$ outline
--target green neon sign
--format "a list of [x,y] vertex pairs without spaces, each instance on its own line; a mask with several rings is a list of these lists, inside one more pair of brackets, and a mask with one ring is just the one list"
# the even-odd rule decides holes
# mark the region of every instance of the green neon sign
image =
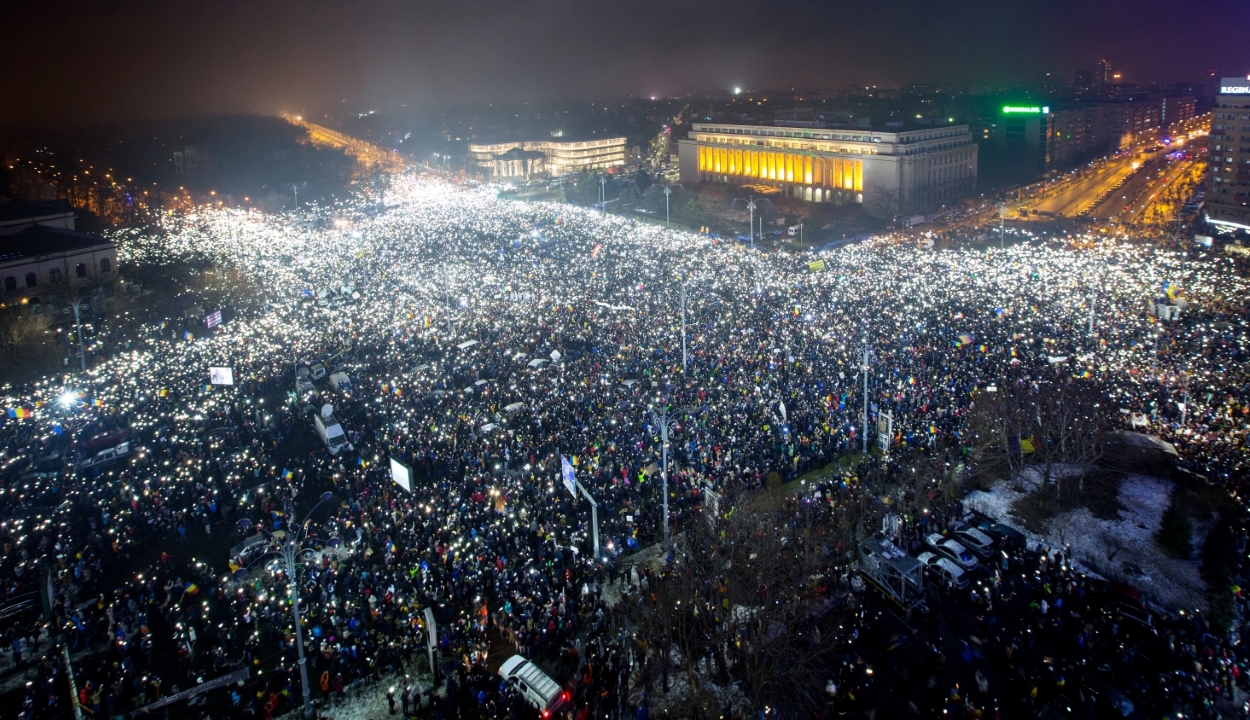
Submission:
[[1049,114],[1049,106],[1044,106],[1040,107],[1036,106],[1004,106],[1002,110],[1003,113],[1035,114]]

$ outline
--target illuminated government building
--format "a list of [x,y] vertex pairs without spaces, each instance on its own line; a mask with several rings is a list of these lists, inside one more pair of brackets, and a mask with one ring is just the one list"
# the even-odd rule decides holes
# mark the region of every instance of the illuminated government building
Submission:
[[534,141],[514,141],[494,143],[470,143],[468,147],[471,165],[480,172],[494,178],[528,179],[534,176],[551,176],[605,169],[625,164],[626,137],[622,136],[584,140],[567,140],[556,137]]
[[804,122],[802,127],[745,125],[718,123],[694,123],[688,139],[679,140],[680,171],[682,183],[717,182],[746,186],[762,193],[778,192],[808,201],[863,204],[869,214],[881,217],[925,211],[969,194],[975,187],[977,172],[977,146],[966,125],[880,131],[867,128],[825,127],[819,122]]

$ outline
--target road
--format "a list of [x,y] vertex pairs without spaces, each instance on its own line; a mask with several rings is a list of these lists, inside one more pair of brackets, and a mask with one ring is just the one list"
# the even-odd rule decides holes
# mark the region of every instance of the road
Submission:
[[1202,173],[1201,160],[1186,158],[1170,163],[1166,168],[1162,177],[1155,177],[1139,195],[1128,211],[1121,216],[1121,220],[1129,223],[1152,222],[1163,222],[1173,217],[1192,192],[1195,184],[1201,181]]
[[1130,156],[1111,159],[1102,167],[1085,177],[1078,179],[1069,186],[1051,197],[1044,198],[1025,206],[1037,213],[1062,217],[1075,217],[1091,209],[1103,195],[1137,172],[1139,168],[1133,166],[1140,160]]

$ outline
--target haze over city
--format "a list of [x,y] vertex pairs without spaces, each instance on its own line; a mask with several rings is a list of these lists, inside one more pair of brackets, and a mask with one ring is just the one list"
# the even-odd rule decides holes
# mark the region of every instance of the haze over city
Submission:
[[612,3],[567,1],[458,3],[427,2],[163,2],[22,2],[7,10],[9,27],[55,28],[56,52],[47,52],[47,33],[14,33],[9,46],[15,57],[39,57],[39,62],[8,77],[0,103],[0,126],[38,122],[72,123],[228,112],[263,113],[321,111],[345,102],[353,109],[448,106],[454,103],[728,92],[735,85],[759,91],[916,83],[1013,85],[1034,81],[1048,72],[1065,77],[1103,57],[1116,57],[1126,82],[1147,83],[1192,80],[1205,68],[1229,68],[1245,60],[1235,39],[1250,26],[1250,7],[1236,0],[1205,0],[1184,6],[1158,0],[1066,0],[1036,4],[974,0],[950,4],[901,0],[884,3],[738,0],[676,3],[639,0]]

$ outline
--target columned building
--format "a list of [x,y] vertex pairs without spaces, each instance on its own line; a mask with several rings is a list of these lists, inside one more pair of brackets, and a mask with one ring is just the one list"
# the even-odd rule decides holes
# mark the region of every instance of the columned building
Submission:
[[977,146],[966,124],[908,130],[877,131],[864,128],[826,128],[807,123],[805,127],[740,125],[720,123],[694,123],[688,138],[679,140],[680,175],[683,183],[716,182],[758,187],[761,192],[778,192],[807,201],[862,204],[870,215],[883,217],[920,212],[966,196],[976,187]]
[[1250,231],[1250,77],[1222,78],[1213,114],[1210,134],[1207,139],[1209,153],[1204,211],[1208,222]]
[[510,178],[527,179],[535,175],[549,175],[553,176],[611,168],[625,164],[626,138],[622,136],[584,140],[559,139],[489,143],[470,143],[468,147],[471,164],[480,172],[494,178]]

